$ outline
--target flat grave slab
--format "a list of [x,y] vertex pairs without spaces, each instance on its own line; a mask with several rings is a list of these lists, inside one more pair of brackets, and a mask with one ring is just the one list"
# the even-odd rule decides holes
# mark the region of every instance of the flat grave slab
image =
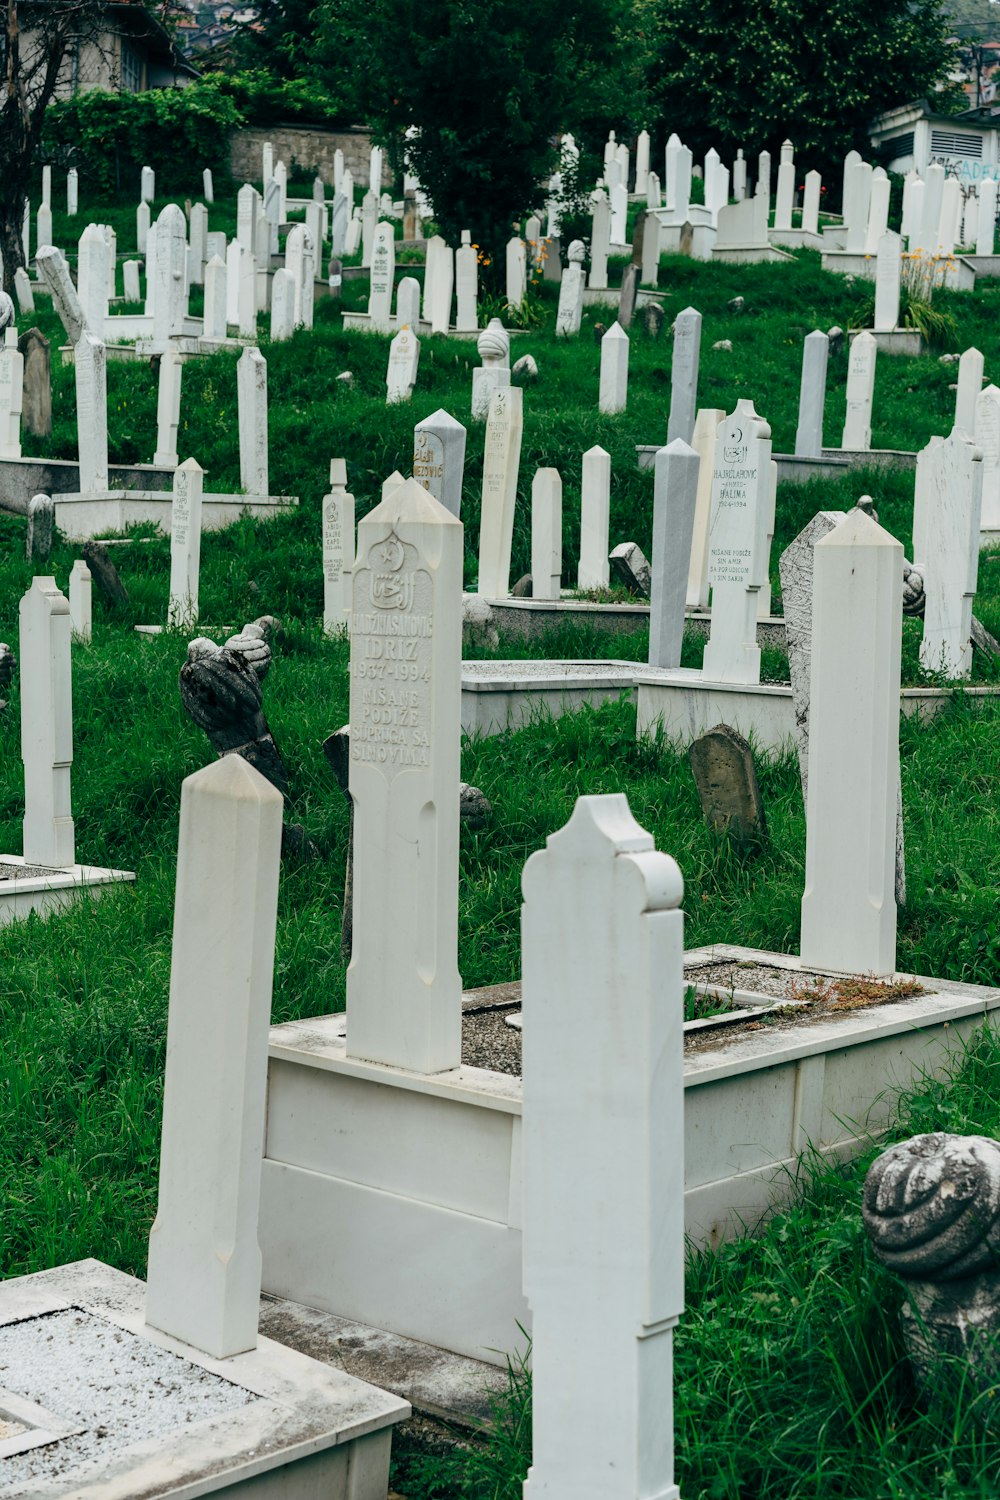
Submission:
[[137,1280],[92,1259],[6,1281],[0,1287],[0,1489],[7,1500],[152,1500],[213,1494],[271,1500],[311,1500],[321,1493],[333,1500],[385,1500],[391,1425],[410,1414],[406,1401],[264,1338],[256,1349],[220,1362],[145,1325],[145,1286]]
[[26,865],[22,856],[0,854],[0,926],[24,918],[32,911],[45,915],[69,904],[83,892],[96,896],[115,883],[133,883],[136,877],[133,872],[76,864],[60,869]]
[[462,665],[462,731],[468,734],[494,735],[530,722],[533,716],[550,714],[553,718],[580,708],[583,704],[596,705],[623,697],[633,698],[637,663],[617,660],[530,660],[464,661]]

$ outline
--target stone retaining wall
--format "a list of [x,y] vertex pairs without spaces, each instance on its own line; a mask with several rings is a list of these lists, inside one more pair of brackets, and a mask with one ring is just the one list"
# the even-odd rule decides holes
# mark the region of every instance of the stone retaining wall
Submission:
[[[321,175],[328,184],[333,184],[334,154],[338,148],[344,152],[344,163],[363,190],[368,186],[371,139],[369,131],[363,127],[351,127],[337,131],[318,128],[279,124],[271,127],[250,127],[233,132],[230,142],[230,168],[235,181],[259,184],[261,175],[262,147],[267,140],[272,143],[275,161],[284,160],[289,169],[296,164]],[[383,167],[383,188],[391,187],[391,175],[387,167]]]

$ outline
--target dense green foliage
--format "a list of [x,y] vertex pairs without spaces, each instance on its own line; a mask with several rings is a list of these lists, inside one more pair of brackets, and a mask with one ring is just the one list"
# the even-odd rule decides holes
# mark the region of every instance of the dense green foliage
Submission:
[[[870,150],[867,125],[882,110],[929,95],[946,79],[952,54],[942,0],[886,0],[874,7],[866,0],[765,0],[705,0],[693,7],[688,0],[650,0],[653,59],[651,77],[657,115],[665,131],[675,130],[699,157],[713,145],[726,161],[742,146],[748,158],[767,147],[776,163],[783,139],[792,139],[803,171],[818,167],[827,182],[839,184],[842,160],[848,149]],[[954,91],[935,97],[936,107],[947,108]]]
[[219,173],[228,134],[243,118],[234,98],[211,78],[184,89],[158,89],[136,94],[91,90],[51,105],[46,122],[45,154],[66,166],[77,167],[82,191],[110,198],[124,192],[137,201],[141,166],[154,167],[160,192],[179,193],[189,189],[205,166]]

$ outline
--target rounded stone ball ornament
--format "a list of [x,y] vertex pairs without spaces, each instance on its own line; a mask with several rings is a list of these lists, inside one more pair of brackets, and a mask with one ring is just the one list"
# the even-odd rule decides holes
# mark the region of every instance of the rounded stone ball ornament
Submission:
[[904,1277],[945,1282],[989,1269],[1000,1269],[1000,1142],[984,1137],[935,1133],[916,1136],[888,1149],[873,1164],[866,1177],[862,1213],[874,1253],[881,1262]]
[[[986,1394],[1000,1385],[1000,1142],[988,1137],[928,1133],[894,1145],[876,1159],[866,1176],[861,1213],[873,1252],[882,1264],[905,1279],[908,1298],[900,1313],[904,1343],[919,1384],[947,1399],[958,1383],[954,1360],[966,1363],[971,1389]],[[985,1400],[976,1407],[989,1420],[997,1403]]]

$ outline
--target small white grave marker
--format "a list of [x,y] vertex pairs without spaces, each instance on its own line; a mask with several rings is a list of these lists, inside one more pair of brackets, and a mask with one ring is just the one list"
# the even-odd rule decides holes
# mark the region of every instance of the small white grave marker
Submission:
[[616,320],[601,339],[600,358],[599,409],[602,413],[612,414],[625,410],[627,402],[630,341],[627,333]]
[[86,562],[82,559],[77,559],[74,563],[69,576],[69,603],[73,636],[81,641],[90,642],[92,638],[92,577]]
[[439,409],[414,427],[413,477],[456,517],[460,517],[467,433],[464,426],[443,409]]
[[877,342],[873,335],[867,331],[858,334],[851,343],[848,368],[845,423],[842,439],[842,450],[867,451],[871,449],[871,422],[874,388]]
[[582,464],[580,556],[577,585],[579,589],[607,589],[609,582],[609,540],[611,461],[610,454],[598,444],[584,452]]
[[393,338],[390,344],[386,381],[387,390],[386,403],[390,404],[411,400],[416,383],[419,363],[420,342],[411,329],[403,327]]

